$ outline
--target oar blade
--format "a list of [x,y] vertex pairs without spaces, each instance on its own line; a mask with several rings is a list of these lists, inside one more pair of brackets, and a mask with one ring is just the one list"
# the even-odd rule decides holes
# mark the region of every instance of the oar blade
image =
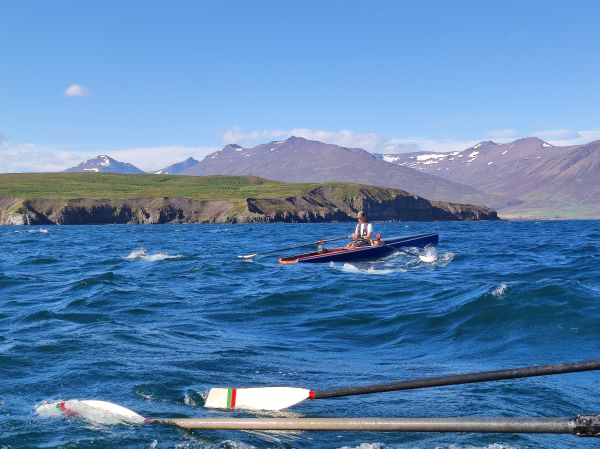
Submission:
[[238,258],[243,259],[251,259],[257,256],[259,254],[250,254],[248,255],[239,255]]
[[81,418],[91,423],[99,425],[130,424],[134,424],[138,425],[144,423],[145,418],[129,409],[110,402],[98,400],[74,400],[45,401],[35,407],[36,413],[41,416],[46,417],[76,417]]
[[310,390],[306,389],[289,387],[267,387],[263,388],[212,388],[209,392],[204,405],[207,408],[232,409],[255,410],[270,410],[274,411],[289,408],[309,398]]

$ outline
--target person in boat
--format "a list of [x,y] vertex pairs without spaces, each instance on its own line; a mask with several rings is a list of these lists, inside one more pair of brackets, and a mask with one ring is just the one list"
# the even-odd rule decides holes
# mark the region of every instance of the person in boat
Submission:
[[358,224],[357,225],[354,232],[351,236],[353,240],[347,247],[350,248],[356,248],[369,245],[371,244],[372,228],[372,224],[367,221],[366,215],[364,211],[360,211],[357,215]]

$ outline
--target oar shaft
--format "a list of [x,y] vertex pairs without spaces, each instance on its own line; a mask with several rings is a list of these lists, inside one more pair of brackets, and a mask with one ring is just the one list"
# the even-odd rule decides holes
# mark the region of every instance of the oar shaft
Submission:
[[600,360],[589,360],[578,362],[566,363],[520,368],[472,373],[402,381],[381,384],[325,390],[311,392],[311,399],[317,399],[348,396],[384,392],[426,388],[493,381],[511,379],[570,373],[596,370],[600,370]]
[[600,436],[600,417],[596,415],[575,417],[571,419],[567,418],[195,418],[155,419],[151,421],[190,429],[221,430],[278,430],[347,431],[384,431],[413,432],[461,432],[494,433],[536,433],[569,434],[588,436]]
[[263,252],[246,255],[242,255],[237,257],[244,258],[250,258],[262,255],[272,254],[289,250],[302,248],[309,247],[321,243],[325,243],[343,240],[350,238],[347,236],[342,237],[323,240],[319,240],[304,244],[293,246],[275,249]]

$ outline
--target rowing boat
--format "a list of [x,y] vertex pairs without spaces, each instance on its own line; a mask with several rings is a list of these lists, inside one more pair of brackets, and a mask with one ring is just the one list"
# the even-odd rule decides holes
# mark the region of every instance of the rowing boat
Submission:
[[318,251],[280,258],[278,262],[282,264],[311,263],[342,262],[350,262],[367,260],[371,260],[384,257],[402,248],[411,248],[409,247],[423,248],[427,246],[434,246],[438,245],[439,235],[434,233],[404,237],[399,237],[383,240],[377,245],[373,245],[354,248],[348,248],[344,247],[325,249]]

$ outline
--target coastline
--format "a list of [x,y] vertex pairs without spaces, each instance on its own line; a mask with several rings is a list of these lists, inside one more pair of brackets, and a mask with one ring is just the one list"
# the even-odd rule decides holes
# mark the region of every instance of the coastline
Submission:
[[249,176],[214,176],[195,177],[155,175],[61,174],[0,175],[0,225],[142,224],[193,223],[220,223],[329,222],[354,221],[357,212],[362,209],[373,221],[499,220],[496,210],[483,206],[428,200],[401,190],[341,182],[329,183],[282,183]]

